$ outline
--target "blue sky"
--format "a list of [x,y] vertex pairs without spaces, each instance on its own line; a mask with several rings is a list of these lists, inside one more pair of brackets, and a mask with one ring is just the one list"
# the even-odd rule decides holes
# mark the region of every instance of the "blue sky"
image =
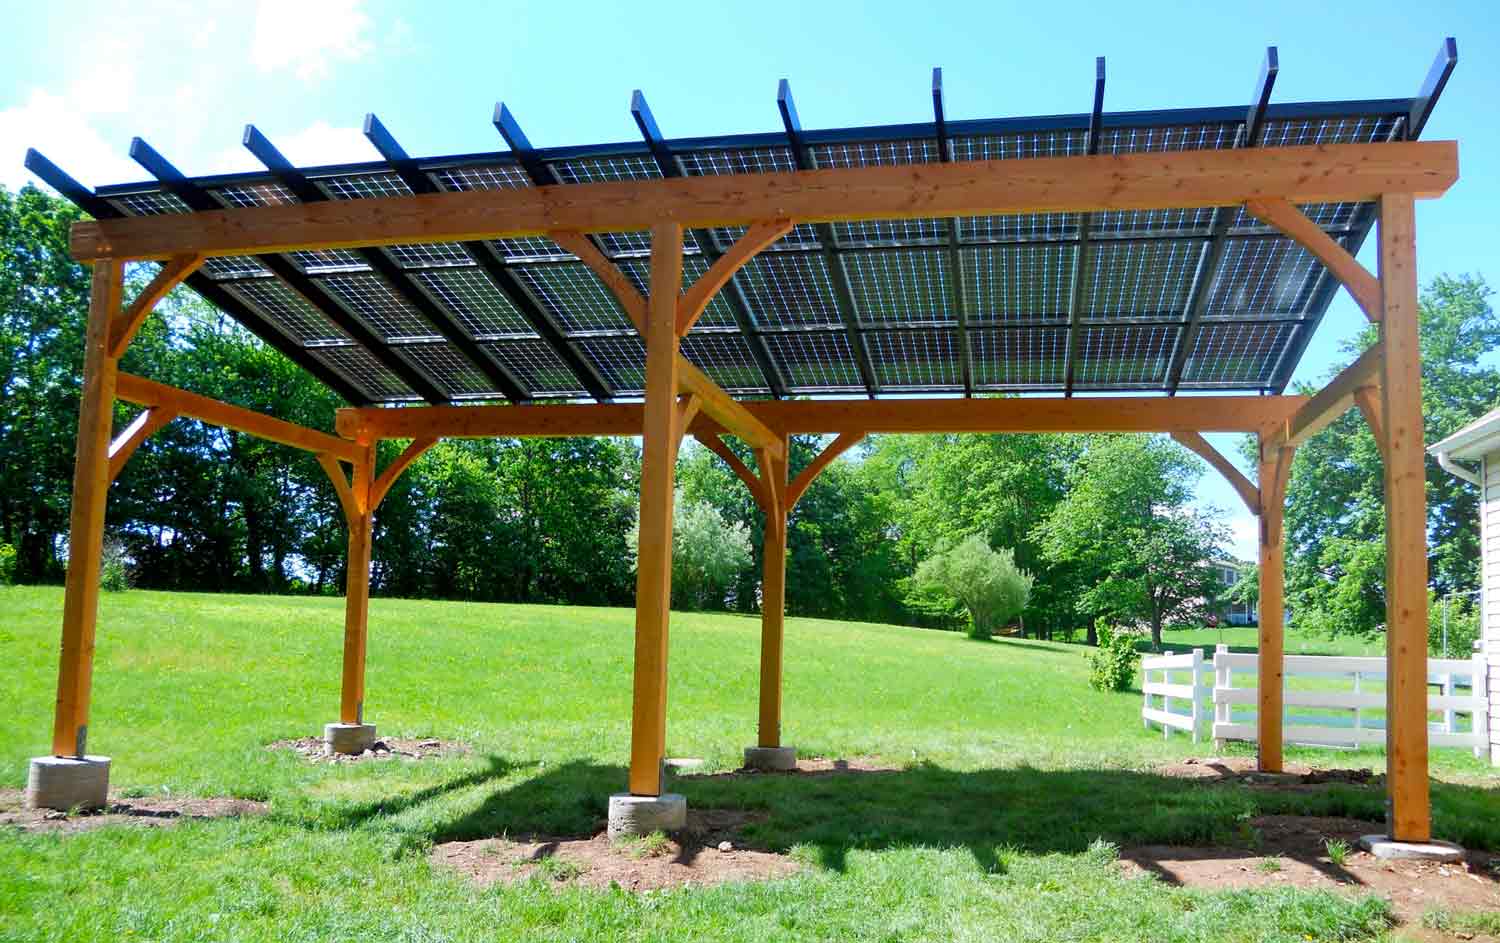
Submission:
[[[36,146],[89,186],[143,177],[125,153],[131,135],[143,136],[188,174],[259,168],[238,143],[243,124],[253,121],[291,158],[302,163],[374,158],[358,130],[364,113],[373,110],[413,154],[502,149],[489,120],[494,101],[505,99],[534,143],[545,146],[637,138],[628,107],[632,89],[642,88],[667,136],[778,130],[776,83],[790,78],[803,124],[810,128],[930,120],[930,68],[942,66],[949,118],[1082,112],[1091,105],[1094,56],[1108,57],[1107,110],[1247,103],[1267,45],[1278,45],[1281,67],[1273,102],[1414,95],[1444,36],[1458,38],[1460,64],[1423,138],[1460,140],[1461,180],[1443,200],[1418,205],[1419,269],[1424,280],[1440,272],[1477,272],[1496,282],[1494,243],[1500,198],[1495,102],[1500,99],[1500,36],[1489,4],[1412,2],[1205,4],[804,3],[458,3],[403,4],[376,0],[270,0],[227,2],[141,2],[32,4],[10,10],[0,41],[0,182],[15,189],[27,179],[20,163],[26,146]],[[1297,379],[1318,380],[1363,319],[1341,292],[1298,368]],[[1206,474],[1199,501],[1226,510],[1241,555],[1253,556],[1254,524],[1225,483]]]

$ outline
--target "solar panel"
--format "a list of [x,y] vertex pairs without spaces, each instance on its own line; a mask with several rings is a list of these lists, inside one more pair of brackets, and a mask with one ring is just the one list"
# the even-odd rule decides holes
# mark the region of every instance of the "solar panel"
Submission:
[[[883,392],[1057,391],[1071,380],[1078,389],[1168,389],[1175,354],[1183,389],[1279,390],[1329,299],[1325,269],[1313,256],[1241,209],[1169,208],[800,224],[737,273],[682,342],[683,355],[736,395],[864,395],[869,375]],[[491,379],[404,298],[407,283],[427,296],[537,397],[574,398],[599,389],[586,364],[619,396],[641,393],[644,351],[631,323],[592,271],[544,235],[490,242],[511,276],[489,272],[462,243],[401,244],[377,248],[404,272],[391,282],[371,271],[360,252],[344,248],[287,252],[297,267],[442,390],[459,398],[498,396]],[[661,179],[662,167],[688,178],[795,172],[798,152],[782,135],[759,134],[644,143],[415,159],[400,169],[364,164],[302,171],[331,200],[404,198],[425,181],[448,192],[530,188],[536,171],[558,186]],[[1273,106],[1251,143],[1241,109],[1202,109],[1103,115],[1095,147],[1103,155],[1393,141],[1405,136],[1411,101]],[[413,400],[418,394],[258,258],[209,258],[201,271],[284,336],[376,400]],[[949,122],[946,154],[955,162],[1072,157],[1089,150],[1089,115]],[[796,143],[812,168],[903,167],[937,162],[945,156],[935,125],[800,132]],[[130,216],[190,213],[187,187],[196,187],[230,210],[296,203],[290,184],[267,174],[238,174],[173,184],[127,184],[98,191],[113,209]],[[1306,204],[1301,211],[1347,248],[1357,248],[1373,224],[1371,203]],[[649,291],[649,231],[601,232],[593,237],[643,295]],[[685,232],[684,289],[746,230],[738,226],[710,229],[711,247]],[[1078,249],[1086,220],[1087,253]]]

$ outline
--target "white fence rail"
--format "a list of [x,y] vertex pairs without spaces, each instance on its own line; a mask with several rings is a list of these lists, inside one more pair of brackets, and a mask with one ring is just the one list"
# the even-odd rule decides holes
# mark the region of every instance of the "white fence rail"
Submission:
[[[1210,662],[1199,648],[1188,653],[1143,657],[1143,724],[1159,724],[1167,737],[1173,729],[1189,732],[1196,743],[1207,726],[1215,740],[1256,740],[1257,655],[1233,653],[1221,644]],[[1347,747],[1385,743],[1385,658],[1372,657],[1314,656],[1292,655],[1284,659],[1284,737],[1286,742]],[[1488,744],[1488,698],[1485,663],[1477,653],[1472,659],[1428,659],[1428,710],[1441,718],[1429,724],[1429,743],[1434,746],[1472,747],[1478,755]],[[1300,679],[1320,678],[1327,687],[1306,687]]]

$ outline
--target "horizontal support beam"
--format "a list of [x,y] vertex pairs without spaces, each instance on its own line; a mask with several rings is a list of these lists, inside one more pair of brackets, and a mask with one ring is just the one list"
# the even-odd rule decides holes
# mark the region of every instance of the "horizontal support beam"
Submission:
[[[769,428],[780,434],[907,433],[1157,432],[1168,433],[1183,431],[1256,432],[1285,421],[1309,400],[1301,396],[1199,396],[1183,397],[1041,398],[745,401],[737,404]],[[579,405],[451,406],[341,409],[337,416],[338,433],[348,438],[633,436],[642,434],[642,407],[638,404],[583,404]],[[698,416],[693,432],[724,431],[711,416]]]
[[404,197],[232,209],[74,223],[71,246],[76,259],[156,259],[191,253],[215,256],[541,235],[557,230],[592,232],[641,230],[666,221],[694,228],[746,225],[769,219],[811,222],[1234,205],[1255,199],[1282,198],[1294,203],[1367,201],[1397,191],[1425,198],[1440,196],[1458,179],[1456,142],[1398,142],[1235,150],[1208,150],[1038,158],[693,177],[416,195]]
[[1361,387],[1378,386],[1380,366],[1383,355],[1383,343],[1377,343],[1341,372],[1275,429],[1269,440],[1271,448],[1294,447],[1300,445],[1337,419],[1356,404],[1356,392]]
[[354,462],[364,451],[353,442],[239,407],[130,374],[120,373],[117,381],[116,398],[148,407],[158,407],[169,412],[318,454],[325,454],[344,461]]

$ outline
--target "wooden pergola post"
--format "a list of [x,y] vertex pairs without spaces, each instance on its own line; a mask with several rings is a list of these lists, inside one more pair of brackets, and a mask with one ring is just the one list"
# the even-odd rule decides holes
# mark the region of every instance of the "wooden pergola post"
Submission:
[[362,725],[365,688],[365,668],[367,644],[370,574],[372,547],[373,510],[370,506],[369,495],[373,477],[374,447],[368,449],[368,456],[354,465],[352,487],[355,503],[354,513],[348,516],[348,548],[346,570],[346,608],[341,695],[340,721],[344,724]]
[[1259,604],[1257,674],[1258,695],[1257,718],[1257,768],[1263,772],[1279,773],[1283,767],[1284,673],[1284,502],[1294,448],[1271,442],[1264,433],[1261,437],[1258,470],[1260,503],[1259,524]]
[[69,535],[69,545],[57,691],[51,755],[31,761],[25,804],[33,808],[100,808],[107,798],[109,759],[86,754],[107,495],[111,479],[109,454],[119,357],[110,354],[111,332],[122,306],[123,263],[112,259],[94,263],[89,312],[87,321]]
[[676,330],[677,301],[682,277],[682,227],[676,223],[660,223],[653,227],[649,294],[645,314],[646,359],[639,519],[631,758],[627,788],[632,796],[656,797],[662,794],[662,763],[664,758],[675,470],[680,434],[677,409],[679,340]]
[[1427,709],[1427,555],[1424,429],[1422,409],[1413,197],[1409,194],[1385,194],[1379,200],[1379,275],[1382,288],[1381,329],[1385,355],[1381,358],[1386,516],[1387,688],[1387,738],[1390,838],[1400,842],[1427,842],[1430,838]]
[[786,493],[790,439],[783,437],[783,456],[778,458],[766,452],[759,453],[763,477],[767,483],[767,499],[763,546],[762,617],[758,730],[757,745],[764,750],[781,748],[783,648],[786,587],[787,532],[789,511],[786,500]]

